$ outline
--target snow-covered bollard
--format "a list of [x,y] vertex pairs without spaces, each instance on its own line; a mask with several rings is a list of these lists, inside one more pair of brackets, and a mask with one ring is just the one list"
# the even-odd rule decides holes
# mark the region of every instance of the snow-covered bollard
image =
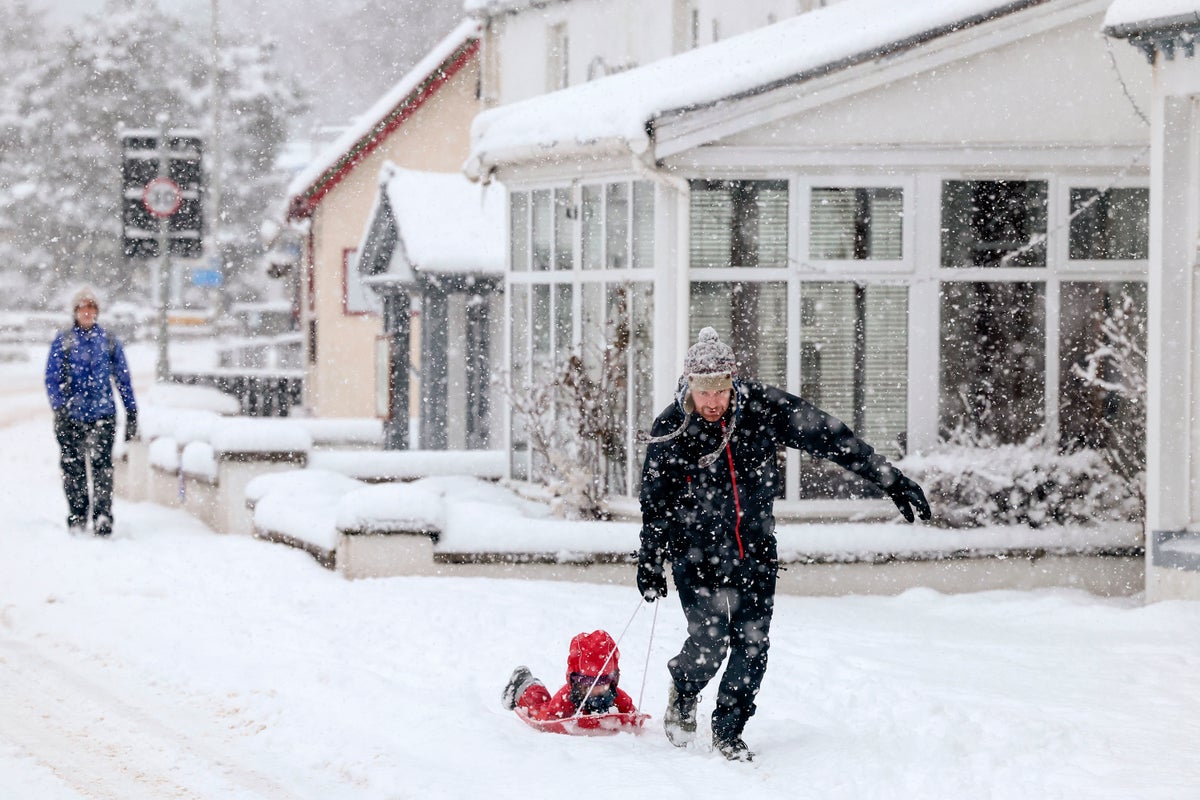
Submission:
[[338,503],[336,526],[338,533],[335,561],[338,572],[348,579],[371,577],[437,574],[433,550],[444,524],[444,503],[441,493],[427,485],[401,483],[369,486],[347,493]]
[[182,496],[183,507],[189,513],[213,528],[217,530],[220,505],[218,494],[218,473],[212,445],[205,441],[192,441],[184,446],[180,454],[180,478],[183,485]]
[[313,440],[304,429],[284,419],[242,418],[222,422],[212,433],[212,454],[216,468],[216,488],[210,525],[219,532],[253,535],[253,519],[246,505],[246,487],[258,475],[306,467]]
[[149,440],[136,438],[122,444],[123,448],[114,464],[115,469],[114,480],[114,491],[116,495],[132,502],[142,502],[148,500],[149,488]]
[[179,467],[179,448],[177,440],[170,436],[159,436],[151,441],[147,449],[148,472],[147,489],[147,500],[153,503],[170,507],[181,506],[181,491]]

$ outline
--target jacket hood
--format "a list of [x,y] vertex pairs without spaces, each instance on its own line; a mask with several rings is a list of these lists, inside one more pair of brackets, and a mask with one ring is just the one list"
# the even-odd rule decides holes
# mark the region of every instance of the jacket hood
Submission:
[[567,675],[577,673],[591,676],[616,673],[619,669],[619,652],[615,642],[609,634],[601,629],[590,633],[580,633],[571,640],[567,662]]

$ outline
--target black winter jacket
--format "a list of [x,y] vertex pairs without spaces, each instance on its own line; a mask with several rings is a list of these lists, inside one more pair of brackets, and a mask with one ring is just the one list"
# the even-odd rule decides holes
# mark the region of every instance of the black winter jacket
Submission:
[[[793,447],[832,461],[884,489],[894,480],[894,469],[866,443],[855,437],[846,425],[805,400],[774,387],[747,381],[736,381],[729,412],[719,421],[710,423],[693,412],[684,431],[673,438],[648,445],[639,502],[642,510],[641,559],[659,563],[664,556],[677,564],[682,557],[726,560],[730,555],[738,559],[775,560],[773,503],[781,482],[776,460],[777,446]],[[681,397],[656,418],[651,432],[654,437],[666,436],[682,426],[685,415]],[[701,459],[719,449],[717,456],[707,467],[700,466]],[[728,445],[721,447],[727,426],[734,427]]]

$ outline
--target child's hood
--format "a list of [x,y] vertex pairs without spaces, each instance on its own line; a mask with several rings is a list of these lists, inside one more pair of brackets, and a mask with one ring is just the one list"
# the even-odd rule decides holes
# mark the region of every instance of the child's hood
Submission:
[[590,675],[615,674],[619,669],[619,651],[615,642],[606,631],[598,630],[591,633],[580,633],[571,640],[567,663],[567,674],[576,673]]

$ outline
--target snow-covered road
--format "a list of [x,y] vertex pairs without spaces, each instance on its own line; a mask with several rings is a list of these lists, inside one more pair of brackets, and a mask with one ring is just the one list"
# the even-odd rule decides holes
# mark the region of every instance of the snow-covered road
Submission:
[[[1102,600],[1077,592],[1000,592],[948,597],[920,589],[897,597],[779,598],[770,668],[746,739],[761,755],[753,765],[724,763],[704,742],[686,751],[672,749],[658,727],[666,694],[666,663],[683,637],[682,617],[672,595],[661,607],[651,646],[651,611],[626,587],[454,578],[412,578],[346,582],[302,553],[246,538],[216,535],[183,513],[147,504],[118,502],[113,540],[68,537],[49,416],[44,407],[25,419],[16,396],[0,396],[0,454],[0,797],[42,800],[204,798],[370,799],[381,798],[757,798],[1129,798],[1171,800],[1200,797],[1200,692],[1200,604]],[[643,707],[655,717],[644,734],[602,738],[564,737],[534,732],[498,706],[499,691],[513,666],[525,662],[550,685],[561,681],[567,641],[576,632],[603,627],[617,635],[634,614],[622,647],[622,685],[638,699],[648,650],[650,666]]]

